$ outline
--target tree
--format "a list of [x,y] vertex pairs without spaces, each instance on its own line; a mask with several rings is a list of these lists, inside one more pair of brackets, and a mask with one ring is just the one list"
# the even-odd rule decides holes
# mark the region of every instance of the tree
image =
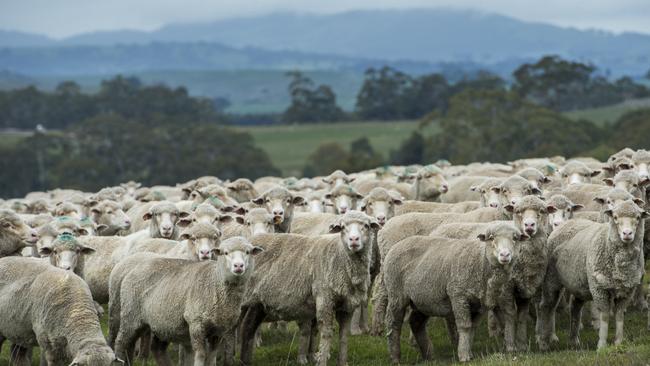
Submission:
[[374,150],[367,137],[363,137],[351,142],[347,166],[349,171],[357,172],[374,168],[384,165],[384,160],[382,156]]
[[289,85],[289,93],[291,97],[291,104],[283,114],[283,121],[290,123],[336,122],[341,120],[345,117],[345,113],[336,105],[336,95],[328,85],[321,85],[314,87],[313,81],[298,71],[293,71],[286,74],[291,78]]
[[332,142],[322,144],[308,157],[306,166],[303,170],[303,176],[310,176],[327,175],[337,169],[348,170],[348,165],[349,153],[338,143]]
[[357,96],[356,107],[356,112],[362,120],[391,120],[403,118],[404,113],[403,96],[406,90],[411,86],[412,80],[408,75],[392,68],[385,66],[379,70],[370,67],[365,73],[365,80]]
[[650,133],[650,109],[642,109],[626,113],[617,120],[612,127],[612,132],[611,139],[608,139],[609,145],[613,147],[616,151],[625,147],[629,147],[633,149],[646,149],[650,148],[650,143],[648,143],[648,137]]
[[390,152],[390,163],[394,165],[404,165],[419,164],[423,163],[423,158],[425,147],[425,140],[421,133],[415,131],[406,140],[401,143],[398,149]]

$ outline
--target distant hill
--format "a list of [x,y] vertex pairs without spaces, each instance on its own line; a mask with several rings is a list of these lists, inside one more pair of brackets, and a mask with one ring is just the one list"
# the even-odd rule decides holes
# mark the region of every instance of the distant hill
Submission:
[[4,30],[0,29],[0,47],[36,47],[57,45],[56,41],[45,36],[36,34],[14,31]]

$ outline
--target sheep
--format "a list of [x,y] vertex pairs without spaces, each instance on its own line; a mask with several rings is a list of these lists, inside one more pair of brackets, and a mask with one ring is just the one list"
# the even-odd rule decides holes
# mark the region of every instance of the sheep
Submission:
[[236,236],[242,236],[248,238],[250,238],[255,235],[275,232],[275,223],[274,216],[268,213],[267,209],[259,208],[255,208],[246,212],[244,216],[236,216],[233,221],[222,226],[224,237],[225,238]]
[[336,188],[337,186],[350,184],[356,178],[350,177],[345,173],[341,170],[336,170],[326,177],[323,177],[322,180],[324,183],[328,184],[330,189]]
[[493,178],[481,176],[462,176],[450,180],[448,192],[442,196],[441,201],[444,203],[456,203],[468,201],[482,201],[485,199],[491,201],[485,194],[489,195],[492,187],[497,186],[503,182],[503,179],[499,178]]
[[646,188],[650,182],[650,178],[640,178],[637,172],[630,170],[624,170],[619,172],[612,178],[607,178],[603,180],[608,186],[622,189],[628,191],[637,198],[644,200],[646,196]]
[[329,232],[337,235],[307,236],[292,234],[259,235],[252,239],[252,243],[264,247],[265,251],[256,258],[256,271],[252,274],[242,307],[244,316],[241,325],[242,342],[241,347],[241,364],[251,365],[254,335],[262,321],[295,320],[299,322],[301,333],[298,362],[306,364],[313,327],[312,322],[317,323],[321,336],[317,364],[325,366],[329,357],[334,318],[339,324],[339,350],[338,365],[345,365],[347,361],[347,336],[350,319],[354,310],[366,300],[370,281],[371,239],[380,226],[374,219],[358,211],[349,211],[330,226]]
[[240,178],[226,185],[228,191],[228,195],[235,200],[240,203],[247,202],[260,195],[255,188],[253,183],[248,179],[244,178]]
[[561,194],[553,194],[547,201],[548,204],[553,206],[557,210],[554,212],[549,212],[548,219],[552,229],[554,229],[558,227],[565,222],[573,218],[574,213],[584,208],[583,205],[574,203],[565,196]]
[[596,176],[600,174],[600,171],[591,169],[581,162],[572,160],[570,161],[559,170],[559,172],[564,188],[574,184],[585,183],[591,183],[591,178]]
[[20,256],[24,248],[29,247],[34,247],[38,240],[38,234],[34,229],[25,224],[25,222],[13,211],[4,209],[0,209],[0,258],[8,256]]
[[127,195],[131,197],[135,197],[135,194],[136,190],[142,186],[142,184],[131,180],[125,183],[121,183],[120,186],[124,189],[125,189]]
[[472,211],[482,207],[479,201],[469,201],[454,203],[450,203],[430,202],[409,200],[402,203],[402,204],[394,208],[395,216],[401,215],[414,212],[429,213],[464,213]]
[[[183,346],[187,364],[192,364],[191,355],[196,366],[210,364],[215,361],[218,342],[222,340],[232,345],[232,338],[240,316],[241,304],[246,286],[254,266],[253,258],[264,250],[252,245],[246,238],[234,237],[222,242],[215,252],[218,259],[214,261],[193,262],[181,259],[153,257],[147,254],[135,255],[126,259],[121,265],[133,267],[123,279],[120,288],[120,322],[115,344],[116,354],[129,361],[133,360],[135,341],[146,328],[153,334],[152,351],[159,364],[172,364],[165,351],[169,341],[179,342]],[[225,363],[232,361],[227,358]]]
[[39,238],[37,244],[37,252],[43,248],[51,245],[60,234],[68,234],[76,236],[87,235],[88,233],[85,228],[82,228],[78,221],[72,218],[63,216],[64,217],[58,217],[46,225],[45,225],[38,229],[37,234]]
[[56,204],[53,212],[55,217],[59,217],[63,216],[70,217],[77,219],[82,219],[82,209],[77,205],[71,202],[67,201],[63,201]]
[[145,252],[157,253],[162,255],[191,260],[209,260],[212,256],[212,252],[218,247],[222,233],[219,229],[210,224],[198,223],[184,230],[178,239],[182,242],[160,238],[152,238],[141,240],[130,245],[127,250],[127,255],[132,255],[136,253]]
[[648,213],[639,208],[632,200],[627,200],[605,211],[610,222],[599,224],[584,220],[572,220],[557,229],[549,236],[548,243],[550,258],[540,304],[538,344],[541,350],[546,350],[554,327],[554,314],[557,300],[563,288],[574,297],[571,310],[570,342],[575,346],[579,345],[579,320],[584,302],[592,299],[600,314],[598,350],[607,345],[608,322],[610,311],[614,311],[616,320],[615,345],[620,344],[623,340],[623,323],[625,310],[641,280],[644,271],[643,248],[644,218],[648,217]]
[[28,210],[30,214],[39,214],[50,213],[52,210],[52,208],[47,200],[43,199],[35,199],[37,200],[32,200],[28,205]]
[[[12,257],[0,259],[0,305],[0,339],[7,339],[23,350],[17,356],[27,358],[27,350],[36,345],[40,346],[48,365],[57,365],[63,363],[82,366],[108,366],[122,363],[108,346],[102,332],[90,292],[82,279],[70,272],[52,266],[48,263],[35,258],[24,258]],[[28,362],[25,358],[22,362]]]
[[382,226],[395,215],[395,211],[397,207],[403,204],[402,198],[395,193],[397,192],[392,192],[380,187],[376,187],[367,194],[363,199],[359,205],[359,210],[376,219]]
[[294,195],[285,188],[278,187],[276,188],[272,188],[250,202],[258,205],[262,205],[266,208],[268,212],[272,214],[274,218],[275,228],[275,232],[280,233],[286,233],[290,232],[294,209],[295,205],[300,205],[304,200],[302,196]]
[[359,193],[352,187],[346,184],[340,184],[335,187],[329,192],[324,196],[325,199],[331,201],[334,207],[335,213],[339,214],[343,214],[349,210],[355,210],[357,205],[357,201],[361,200],[364,196]]
[[[128,236],[132,243],[149,238],[162,238],[172,240],[178,240],[180,233],[180,227],[186,226],[191,222],[188,220],[182,220],[191,214],[181,211],[171,202],[164,201],[162,202],[155,202],[151,204],[141,218],[143,222],[149,221],[148,228],[141,228],[140,220],[134,219],[131,230],[137,230]],[[142,209],[128,213],[132,215],[142,212]]]
[[625,170],[635,170],[635,166],[633,160],[629,157],[619,156],[613,160],[609,160],[602,168],[602,174],[603,178],[609,178],[614,176],[618,173]]
[[513,265],[517,261],[520,242],[528,237],[510,223],[500,223],[489,227],[485,232],[478,236],[480,244],[473,240],[452,239],[439,237],[415,236],[407,238],[395,245],[384,259],[384,277],[388,299],[388,309],[385,323],[391,360],[395,364],[400,363],[400,339],[402,324],[407,307],[412,306],[409,322],[422,356],[426,361],[432,358],[432,345],[426,333],[426,324],[429,317],[433,316],[446,318],[451,340],[458,345],[458,356],[461,363],[471,360],[471,345],[473,334],[482,313],[497,306],[503,287],[508,281]]
[[635,152],[632,156],[632,160],[635,166],[635,170],[641,179],[646,179],[650,178],[650,173],[649,169],[650,163],[650,151],[645,150],[641,149]]
[[535,168],[530,167],[522,170],[516,173],[518,175],[528,180],[535,187],[542,190],[542,187],[551,182],[551,179],[544,175],[540,170]]
[[395,190],[403,196],[414,200],[440,202],[448,191],[450,186],[444,177],[441,169],[434,165],[429,165],[419,169],[416,173],[408,174],[408,179],[413,180],[413,184],[403,183],[395,183],[373,179],[357,183],[355,187],[359,193],[363,195],[368,194],[374,187],[380,187],[391,190]]
[[24,222],[30,227],[34,229],[37,229],[45,225],[46,225],[54,219],[51,214],[40,214],[36,215],[20,215]]
[[[511,213],[504,208],[509,204],[516,205],[524,196],[542,193],[537,188],[533,187],[531,183],[522,177],[516,175],[510,177],[498,186],[491,189],[499,193],[501,204],[500,209],[488,208],[481,208],[467,213],[459,214],[431,213],[411,213],[397,216],[388,222],[379,233],[377,240],[381,258],[385,256],[393,245],[405,238],[416,235],[428,235],[441,224],[456,222],[487,222],[499,220],[511,220]],[[373,293],[373,325],[370,333],[378,336],[381,332],[381,324],[386,304],[386,299],[381,272]]]
[[77,239],[83,245],[95,249],[95,253],[85,258],[83,265],[79,265],[79,275],[86,281],[95,301],[101,304],[107,304],[109,299],[109,291],[108,286],[110,273],[113,268],[126,254],[129,242],[126,237],[114,236],[82,236]]
[[98,225],[105,225],[98,229],[98,235],[105,236],[114,235],[121,231],[128,231],[131,226],[131,221],[128,216],[124,213],[120,204],[114,201],[108,200],[103,200],[95,203],[91,203],[90,210],[90,218]]
[[326,193],[327,195],[327,190],[314,190],[303,194],[305,200],[304,201],[302,207],[302,211],[305,212],[320,213],[325,212],[325,207],[324,209],[325,201],[324,197]]
[[199,223],[212,224],[220,228],[224,224],[232,221],[233,217],[229,215],[224,215],[212,205],[206,203],[202,203],[195,208],[191,213],[189,217],[180,220],[181,226],[185,225],[186,221],[192,224]]

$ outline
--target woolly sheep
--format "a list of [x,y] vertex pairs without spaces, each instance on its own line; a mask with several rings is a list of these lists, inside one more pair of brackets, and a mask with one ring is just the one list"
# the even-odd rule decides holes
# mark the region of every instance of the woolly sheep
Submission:
[[324,198],[332,202],[334,209],[335,213],[340,214],[344,214],[349,210],[355,210],[357,205],[357,201],[361,200],[364,196],[359,193],[352,187],[346,184],[342,184],[335,186],[332,190],[325,194]]
[[74,218],[79,220],[82,219],[82,210],[80,206],[68,201],[63,201],[65,202],[60,202],[55,206],[54,211],[54,216],[59,217],[63,216],[70,217]]
[[303,197],[291,193],[285,188],[281,188],[272,188],[253,200],[252,202],[258,205],[262,205],[266,208],[268,212],[272,214],[274,218],[275,228],[275,232],[282,233],[286,233],[290,232],[294,209],[295,206],[300,204],[304,201]]
[[370,240],[380,226],[374,219],[358,211],[349,211],[330,227],[329,231],[338,235],[307,236],[292,234],[259,235],[253,238],[253,244],[263,246],[265,251],[256,258],[256,270],[251,277],[242,306],[244,314],[241,326],[242,337],[241,362],[245,365],[251,365],[254,335],[262,321],[297,320],[301,329],[301,338],[298,363],[306,364],[313,327],[311,322],[316,321],[321,336],[317,365],[325,366],[330,355],[334,318],[339,322],[339,350],[338,365],[347,364],[347,331],[353,311],[366,299],[370,280]]
[[650,178],[650,173],[649,169],[650,163],[650,151],[645,150],[641,149],[635,152],[632,156],[632,161],[634,162],[635,168],[637,173],[641,179],[645,179]]
[[[477,201],[489,198],[482,195],[489,194],[491,187],[499,185],[504,180],[500,178],[492,178],[481,176],[463,176],[454,178],[449,181],[449,191],[440,199],[444,203],[456,203],[468,201]],[[479,188],[484,182],[490,182],[492,183]]]
[[235,200],[240,203],[247,202],[260,195],[255,188],[253,183],[248,179],[244,178],[240,178],[226,185],[227,191],[229,196]]
[[601,173],[599,170],[595,170],[591,169],[581,162],[571,160],[558,171],[562,180],[563,185],[567,187],[573,184],[586,183],[591,183],[591,178],[596,176]]
[[91,204],[90,211],[90,217],[97,225],[106,225],[99,229],[98,230],[98,234],[104,236],[114,235],[121,231],[128,231],[131,226],[131,221],[127,215],[123,211],[121,204],[110,200],[103,200],[96,203]]
[[11,256],[19,256],[24,248],[29,247],[34,247],[39,239],[36,231],[28,226],[16,213],[10,210],[0,209],[0,257]]
[[552,229],[554,229],[558,227],[565,222],[573,218],[574,213],[584,208],[584,206],[579,204],[574,203],[565,196],[561,194],[553,194],[546,202],[556,208],[556,212],[549,213],[548,219]]
[[395,215],[396,206],[397,207],[403,204],[402,198],[395,192],[389,191],[380,187],[376,187],[367,194],[363,199],[359,205],[359,210],[376,219],[380,225],[383,225]]
[[340,185],[349,184],[356,179],[350,177],[344,172],[340,170],[336,170],[327,176],[322,178],[323,182],[329,185],[329,188],[332,189]]
[[473,240],[461,240],[437,237],[415,236],[407,238],[395,245],[384,260],[384,279],[388,296],[388,308],[385,322],[391,359],[394,364],[400,363],[400,339],[402,324],[406,309],[410,305],[412,309],[409,322],[422,356],[426,361],[432,358],[432,345],[426,333],[426,324],[429,317],[444,317],[447,321],[450,336],[454,344],[458,343],[458,358],[462,362],[471,360],[471,341],[481,313],[496,306],[504,285],[508,281],[513,261],[517,261],[519,241],[528,237],[510,223],[501,223],[492,226],[479,236],[480,244]]
[[122,364],[108,346],[104,338],[90,292],[83,280],[71,272],[56,268],[38,259],[13,257],[0,259],[0,304],[0,338],[8,339],[25,350],[39,344],[49,366],[63,363],[82,366],[105,366]]
[[222,341],[232,346],[236,326],[240,317],[241,304],[248,279],[253,271],[253,257],[262,251],[261,247],[252,246],[248,240],[240,237],[234,237],[223,241],[217,250],[217,261],[193,262],[181,259],[157,258],[145,254],[128,257],[121,265],[135,267],[123,278],[120,290],[120,324],[115,343],[116,354],[133,361],[135,341],[143,329],[150,329],[153,335],[152,352],[159,363],[172,364],[165,351],[169,341],[179,342],[184,349],[186,364],[191,364],[193,356],[194,365],[209,365],[215,361],[218,342]]
[[560,293],[563,287],[574,297],[571,310],[570,341],[573,345],[579,345],[579,320],[584,302],[592,299],[600,314],[598,350],[606,346],[610,311],[615,312],[616,326],[615,345],[620,344],[623,340],[623,330],[624,312],[642,278],[644,270],[642,241],[643,243],[644,219],[649,215],[630,200],[621,203],[605,213],[610,217],[609,223],[597,224],[583,220],[573,220],[566,223],[551,234],[548,240],[550,258],[540,304],[538,344],[541,350],[547,350],[550,336],[553,332],[555,307]]

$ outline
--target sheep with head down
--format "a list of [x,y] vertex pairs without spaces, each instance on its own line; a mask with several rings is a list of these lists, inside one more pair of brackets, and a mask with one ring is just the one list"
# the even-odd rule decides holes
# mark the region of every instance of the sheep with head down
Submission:
[[640,282],[644,272],[643,251],[644,219],[649,215],[630,200],[616,204],[612,210],[605,210],[610,222],[598,224],[585,220],[571,220],[552,232],[548,240],[550,259],[543,288],[538,319],[538,344],[541,350],[548,349],[555,322],[555,308],[562,289],[573,295],[569,341],[575,346],[579,345],[579,321],[584,302],[592,300],[599,313],[600,318],[598,350],[606,346],[610,312],[614,312],[616,321],[616,331],[614,343],[618,345],[623,341],[624,331],[624,313]]

